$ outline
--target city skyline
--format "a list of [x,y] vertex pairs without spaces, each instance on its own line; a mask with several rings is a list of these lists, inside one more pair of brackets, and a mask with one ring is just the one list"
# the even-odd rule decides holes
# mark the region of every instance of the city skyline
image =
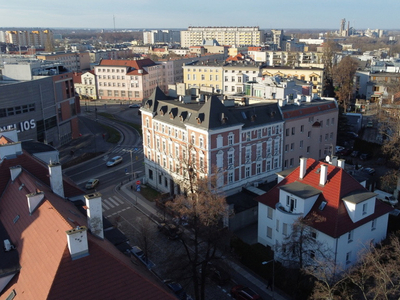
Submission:
[[[341,19],[345,18],[354,29],[400,29],[396,16],[393,12],[400,11],[400,1],[386,0],[378,2],[370,0],[338,0],[332,1],[310,0],[299,1],[293,0],[282,0],[278,2],[266,1],[254,3],[248,2],[244,6],[243,1],[234,0],[228,1],[224,0],[216,1],[204,0],[198,4],[193,1],[175,0],[172,6],[170,1],[151,0],[137,1],[116,0],[112,2],[112,8],[109,1],[82,1],[56,2],[48,0],[43,0],[39,2],[30,2],[20,0],[16,0],[3,4],[0,8],[0,27],[27,28],[134,28],[186,28],[190,26],[258,26],[262,28],[273,28],[286,29],[290,28],[307,29],[339,29]],[[378,12],[382,11],[389,12],[384,16]]]

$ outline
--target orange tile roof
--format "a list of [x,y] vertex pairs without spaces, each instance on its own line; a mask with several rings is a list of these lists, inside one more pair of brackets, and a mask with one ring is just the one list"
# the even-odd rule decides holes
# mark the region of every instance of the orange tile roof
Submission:
[[[2,195],[0,203],[0,219],[11,241],[19,255],[20,270],[0,293],[0,299],[5,299],[14,289],[19,299],[163,299],[176,299],[173,295],[156,281],[149,273],[143,273],[139,267],[132,264],[129,258],[117,250],[109,241],[99,239],[88,233],[89,255],[72,261],[69,251],[66,231],[78,226],[86,225],[86,219],[71,202],[61,198],[52,192],[49,186],[35,176],[37,169],[33,168],[31,172],[23,168],[20,174],[14,181],[10,181],[10,166],[20,165],[24,166],[28,160],[24,154],[14,159],[3,160],[0,164],[0,191]],[[39,190],[44,193],[44,198],[34,211],[30,214],[28,209],[27,194]],[[1,252],[0,259],[4,259],[5,252]]]
[[[307,159],[306,174],[303,179],[299,179],[300,166],[298,167],[267,193],[261,196],[257,197],[257,201],[273,208],[279,201],[279,187],[295,182],[301,182],[321,191],[320,195],[313,207],[307,216],[320,216],[323,221],[313,222],[313,227],[318,230],[325,233],[330,236],[336,238],[355,228],[391,211],[393,209],[388,205],[376,200],[375,213],[355,223],[353,223],[348,214],[342,199],[347,195],[353,192],[362,190],[367,191],[358,181],[341,168],[309,158]],[[328,172],[327,183],[323,186],[319,186],[320,174],[315,171],[323,164],[328,165]],[[326,206],[321,212],[318,208],[322,201],[328,201]]]

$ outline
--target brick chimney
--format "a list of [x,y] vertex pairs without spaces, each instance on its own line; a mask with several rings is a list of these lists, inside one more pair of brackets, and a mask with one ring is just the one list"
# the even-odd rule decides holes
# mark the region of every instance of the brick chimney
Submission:
[[44,193],[41,191],[37,191],[26,195],[28,203],[29,213],[32,214],[32,213],[43,199],[44,199]]
[[102,205],[102,195],[98,191],[94,193],[90,194],[84,196],[85,198],[87,209],[87,221],[89,229],[92,234],[104,240],[103,224]]
[[53,192],[59,196],[63,198],[65,197],[64,194],[63,184],[62,169],[61,164],[57,162],[54,162],[54,163],[50,161],[49,166],[48,164],[50,179],[50,185]]
[[11,180],[13,181],[18,177],[22,170],[21,166],[19,165],[15,165],[17,166],[10,167],[11,176]]
[[66,231],[69,251],[72,259],[76,259],[89,255],[88,246],[87,232],[87,228],[84,226],[76,227],[76,228]]

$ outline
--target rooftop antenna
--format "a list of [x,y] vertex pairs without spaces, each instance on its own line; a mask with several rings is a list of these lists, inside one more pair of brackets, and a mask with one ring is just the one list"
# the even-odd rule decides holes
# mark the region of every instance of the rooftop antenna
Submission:
[[113,20],[114,28],[114,32],[116,32],[115,25],[115,15],[113,15]]

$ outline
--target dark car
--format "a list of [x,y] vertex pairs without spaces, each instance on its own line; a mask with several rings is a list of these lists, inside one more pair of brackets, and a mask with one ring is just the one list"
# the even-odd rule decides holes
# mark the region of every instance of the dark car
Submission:
[[242,286],[243,285],[238,285],[231,288],[231,295],[234,299],[243,300],[249,300],[262,299],[261,296],[254,291],[248,287]]
[[172,281],[173,282],[167,282],[167,285],[173,292],[177,297],[178,299],[183,300],[192,300],[192,297],[188,295],[180,284]]
[[182,234],[182,229],[174,224],[168,223],[160,223],[158,226],[159,231],[166,235],[169,238],[167,239],[173,240],[178,239]]
[[139,104],[133,104],[129,105],[129,108],[139,108],[142,106]]
[[372,156],[371,154],[367,153],[364,153],[360,154],[360,159],[363,160],[369,160]]

